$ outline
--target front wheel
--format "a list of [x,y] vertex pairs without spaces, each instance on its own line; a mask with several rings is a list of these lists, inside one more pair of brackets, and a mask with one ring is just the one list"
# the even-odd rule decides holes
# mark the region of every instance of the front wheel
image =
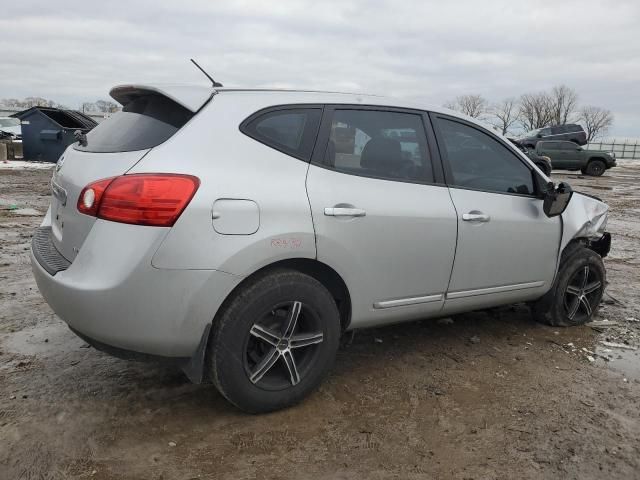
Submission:
[[600,304],[604,291],[606,280],[605,268],[601,257],[595,252],[583,246],[575,246],[564,256],[554,284],[550,291],[533,304],[532,311],[534,318],[538,321],[554,326],[572,326],[584,324],[590,320]]
[[593,160],[588,163],[586,169],[586,173],[591,176],[600,176],[606,171],[606,166],[604,162],[600,160]]
[[226,304],[214,323],[212,337],[209,348],[210,367],[213,381],[222,395],[239,408],[250,413],[268,412],[288,407],[300,401],[318,385],[329,371],[335,359],[341,331],[339,313],[334,299],[325,287],[312,277],[295,271],[281,270],[257,277],[246,284]]

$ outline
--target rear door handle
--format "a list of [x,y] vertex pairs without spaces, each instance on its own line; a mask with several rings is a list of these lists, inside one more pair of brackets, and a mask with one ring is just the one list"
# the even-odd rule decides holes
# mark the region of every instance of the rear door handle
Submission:
[[362,209],[356,208],[334,207],[328,207],[324,209],[324,216],[351,217],[362,217],[366,215],[366,211]]
[[468,213],[464,213],[462,216],[463,221],[476,222],[489,222],[490,220],[490,216],[478,211],[472,211]]

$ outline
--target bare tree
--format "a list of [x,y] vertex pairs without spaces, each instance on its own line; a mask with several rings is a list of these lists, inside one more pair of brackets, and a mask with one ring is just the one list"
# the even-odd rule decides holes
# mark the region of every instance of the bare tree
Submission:
[[20,107],[21,101],[15,98],[6,98],[8,99],[4,99],[0,100],[0,105],[2,105],[6,107]]
[[506,135],[508,131],[518,120],[517,100],[514,98],[507,98],[498,103],[495,104],[490,107],[489,112],[493,118],[489,122],[501,131],[502,135]]
[[83,113],[92,112],[96,110],[96,107],[94,103],[90,102],[84,102],[81,104],[81,108]]
[[20,103],[22,103],[21,107],[25,108],[29,108],[37,106],[42,107],[55,107],[57,106],[56,102],[40,97],[27,97]]
[[95,103],[96,108],[97,107],[98,111],[105,113],[112,113],[117,111],[119,106],[115,103],[111,101],[105,100],[97,100]]
[[520,99],[520,104],[518,112],[518,118],[520,122],[525,130],[531,130],[544,127],[550,124],[552,120],[551,98],[547,93],[543,92],[531,93],[522,95]]
[[488,111],[488,103],[485,98],[478,94],[469,94],[467,95],[462,95],[455,98],[455,99],[444,104],[445,107],[462,113],[473,118],[480,118]]
[[581,123],[587,134],[587,142],[591,142],[596,138],[605,134],[613,123],[614,118],[612,114],[609,110],[593,106],[586,106],[581,108],[579,115],[579,120]]
[[563,125],[569,122],[577,107],[578,94],[573,89],[565,85],[560,85],[552,88],[552,89],[549,95],[550,103],[550,109],[551,123],[554,125]]

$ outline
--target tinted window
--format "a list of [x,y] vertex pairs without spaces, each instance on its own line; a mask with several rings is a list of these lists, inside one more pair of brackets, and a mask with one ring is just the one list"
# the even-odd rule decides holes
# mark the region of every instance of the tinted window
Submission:
[[497,140],[477,129],[457,122],[439,118],[438,124],[452,178],[448,181],[453,185],[461,187],[503,193],[534,194],[533,176],[531,170],[512,152],[505,146]]
[[190,111],[164,96],[152,94],[137,97],[122,107],[122,111],[115,114],[102,122],[87,134],[87,146],[76,144],[74,148],[85,151],[96,152],[117,152],[143,150],[159,145],[168,139],[180,129],[194,114]]
[[336,110],[333,115],[329,141],[325,151],[324,164],[329,167],[345,173],[388,179],[431,182],[433,178],[430,160],[427,155],[425,132],[421,116],[416,114],[367,110]]
[[245,125],[241,126],[241,130],[246,134],[263,143],[276,149],[305,160],[309,160],[316,137],[321,115],[321,109],[303,108],[291,108],[274,110],[261,114],[251,120]]
[[570,132],[578,132],[582,131],[582,127],[579,125],[572,124],[570,125],[566,125],[567,131]]
[[551,150],[557,150],[561,149],[562,142],[543,142],[540,144],[542,149]]
[[561,149],[564,150],[575,151],[578,146],[575,143],[571,142],[562,142],[561,145]]

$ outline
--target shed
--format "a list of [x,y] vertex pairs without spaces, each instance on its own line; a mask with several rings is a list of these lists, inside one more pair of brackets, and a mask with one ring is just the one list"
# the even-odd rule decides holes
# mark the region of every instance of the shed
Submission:
[[25,160],[32,160],[56,162],[68,146],[76,141],[73,133],[78,130],[85,134],[97,125],[93,119],[78,111],[46,107],[33,107],[10,116],[20,118],[22,130],[23,153]]

